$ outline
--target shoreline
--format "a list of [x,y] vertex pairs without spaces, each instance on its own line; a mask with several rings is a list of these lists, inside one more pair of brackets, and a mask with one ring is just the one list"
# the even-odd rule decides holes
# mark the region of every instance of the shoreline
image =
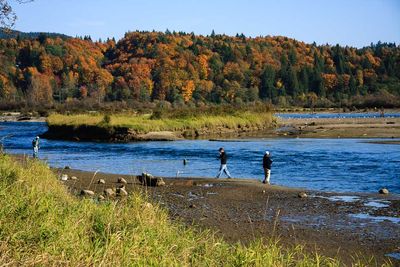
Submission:
[[[397,242],[400,238],[400,195],[395,194],[383,195],[376,193],[338,193],[287,187],[274,185],[265,185],[256,180],[244,179],[226,179],[185,177],[177,178],[169,177],[163,178],[166,186],[156,187],[147,187],[138,183],[137,176],[89,172],[70,169],[53,169],[57,175],[66,174],[70,177],[75,175],[77,179],[63,182],[73,194],[78,195],[82,189],[93,190],[96,198],[107,188],[117,188],[119,185],[117,181],[120,176],[126,180],[125,188],[129,195],[132,191],[144,193],[153,202],[167,209],[172,220],[182,221],[190,227],[194,225],[202,229],[210,229],[229,242],[247,244],[257,238],[278,237],[284,246],[304,245],[307,251],[314,251],[327,256],[337,256],[345,262],[354,254],[370,256],[374,256],[378,264],[389,260],[386,254],[399,252]],[[308,196],[304,198],[299,198],[299,192],[305,192]],[[105,184],[97,184],[98,179],[104,179]]]

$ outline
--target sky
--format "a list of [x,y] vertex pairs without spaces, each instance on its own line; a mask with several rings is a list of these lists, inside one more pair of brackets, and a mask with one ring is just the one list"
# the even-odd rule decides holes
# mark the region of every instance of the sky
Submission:
[[235,35],[240,32],[248,36],[285,36],[309,43],[315,42],[319,44],[336,44],[362,47],[379,41],[400,43],[400,0],[246,0],[111,0],[35,0],[31,3],[17,4],[14,0],[10,0],[19,18],[14,29],[29,32],[54,32],[66,34],[72,36],[81,36],[90,35],[94,40],[112,38],[121,39],[126,32],[138,30],[145,31],[163,31],[167,29],[174,31],[194,32],[195,34],[208,35],[214,30],[218,34]]

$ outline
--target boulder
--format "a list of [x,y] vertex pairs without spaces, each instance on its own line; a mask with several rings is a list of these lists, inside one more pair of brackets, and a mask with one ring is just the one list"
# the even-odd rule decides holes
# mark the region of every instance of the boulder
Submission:
[[110,197],[114,195],[115,193],[113,189],[109,188],[105,189],[104,192],[105,196]]
[[103,195],[99,195],[98,198],[98,200],[104,200],[105,198]]
[[382,188],[379,190],[379,194],[389,194],[389,190],[385,188]]
[[105,184],[106,183],[104,179],[99,179],[98,182],[98,184]]
[[120,185],[118,185],[118,188],[123,189],[127,190],[126,189],[126,188],[124,184]]
[[67,170],[71,169],[71,167],[69,166],[65,166],[64,169]]
[[73,180],[77,180],[79,179],[75,176],[73,176],[69,179]]
[[153,205],[151,203],[147,202],[143,204],[142,207],[145,208],[152,209],[153,207]]
[[127,182],[123,177],[119,177],[117,181],[119,183],[127,184]]
[[66,174],[62,174],[60,179],[63,181],[67,181],[68,179],[68,175]]
[[298,195],[299,198],[307,198],[307,194],[304,192],[300,192]]
[[117,195],[120,196],[127,196],[128,194],[128,192],[124,189],[126,188],[117,188],[116,191]]
[[81,190],[81,195],[84,196],[94,196],[95,193],[93,191],[89,190]]
[[155,177],[152,175],[148,173],[142,173],[142,174],[139,178],[139,180],[142,185],[154,187],[159,186],[165,186],[165,184],[164,180],[160,177]]

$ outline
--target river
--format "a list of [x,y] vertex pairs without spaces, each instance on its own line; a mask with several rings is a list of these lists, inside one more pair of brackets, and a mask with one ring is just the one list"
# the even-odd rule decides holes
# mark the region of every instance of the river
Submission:
[[[40,158],[47,161],[52,167],[60,167],[69,166],[76,169],[91,171],[126,174],[138,174],[144,171],[157,175],[172,177],[215,177],[219,168],[218,153],[218,148],[224,147],[229,157],[228,166],[232,176],[239,178],[251,178],[262,179],[263,175],[262,164],[262,156],[266,150],[271,152],[273,161],[271,179],[272,184],[318,190],[340,192],[376,192],[382,187],[387,187],[392,193],[400,193],[400,145],[367,143],[371,141],[383,140],[385,139],[312,139],[290,138],[259,138],[253,139],[221,141],[193,140],[166,142],[142,142],[119,144],[88,142],[78,142],[47,140],[41,140]],[[24,122],[2,122],[0,126],[0,138],[4,136],[3,144],[6,152],[13,154],[31,154],[31,142],[33,137],[46,131],[46,123]],[[182,164],[184,159],[188,161],[187,165]]]

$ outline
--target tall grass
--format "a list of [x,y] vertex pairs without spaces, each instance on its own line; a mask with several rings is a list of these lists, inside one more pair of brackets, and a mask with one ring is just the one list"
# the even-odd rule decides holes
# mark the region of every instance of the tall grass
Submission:
[[[161,118],[155,118],[148,114],[143,114],[139,115],[133,114],[119,114],[109,115],[109,122],[106,126],[123,127],[130,128],[139,132],[162,131],[173,131],[196,130],[213,130],[221,128],[229,129],[248,128],[265,128],[272,123],[272,114],[269,112],[258,113],[252,112],[243,112],[238,114],[214,115],[209,115],[205,114],[194,116],[171,117]],[[47,119],[48,126],[59,125],[71,125],[75,126],[86,125],[97,125],[101,127],[104,120],[104,115],[100,114],[80,114],[72,115],[52,114]]]
[[132,194],[125,201],[115,202],[111,201],[98,203],[91,199],[78,199],[69,194],[67,190],[57,179],[47,166],[37,161],[27,160],[23,167],[7,156],[0,156],[0,262],[5,265],[36,265],[47,266],[51,265],[86,266],[232,266],[340,266],[337,260],[304,253],[302,248],[283,249],[278,243],[257,241],[248,246],[228,244],[207,231],[201,232],[186,227],[179,223],[170,221],[166,212],[156,205],[149,207],[145,205],[146,198],[138,193]]

